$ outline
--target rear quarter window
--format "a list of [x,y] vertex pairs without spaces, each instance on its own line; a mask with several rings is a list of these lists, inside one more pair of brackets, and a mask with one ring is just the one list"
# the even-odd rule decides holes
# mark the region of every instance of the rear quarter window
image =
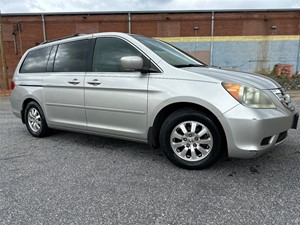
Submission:
[[31,51],[28,53],[20,69],[20,73],[38,73],[45,72],[46,70],[49,54],[51,50],[52,47],[45,47],[47,48],[43,48]]

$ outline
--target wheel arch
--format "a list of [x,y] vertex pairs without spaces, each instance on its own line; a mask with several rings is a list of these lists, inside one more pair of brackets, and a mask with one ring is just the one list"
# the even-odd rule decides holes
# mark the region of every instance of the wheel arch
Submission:
[[226,135],[223,127],[221,123],[217,117],[216,118],[215,114],[205,107],[202,106],[194,103],[182,102],[176,102],[178,103],[173,103],[166,106],[159,111],[154,120],[153,125],[149,128],[148,133],[148,142],[152,148],[157,148],[160,146],[159,139],[159,135],[162,125],[166,118],[174,112],[180,109],[192,109],[196,110],[209,117],[216,125],[220,131],[221,132],[222,142],[224,146],[225,147],[221,149],[223,154],[227,154],[228,150],[227,149],[227,144]]
[[23,123],[25,124],[25,109],[28,104],[29,103],[33,101],[36,102],[42,109],[41,105],[36,99],[32,98],[28,98],[24,100],[22,105],[21,114],[21,118]]

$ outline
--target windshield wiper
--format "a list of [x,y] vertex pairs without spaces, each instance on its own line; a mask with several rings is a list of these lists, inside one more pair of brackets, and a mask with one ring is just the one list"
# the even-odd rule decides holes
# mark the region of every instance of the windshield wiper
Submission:
[[189,67],[206,67],[206,65],[196,64],[181,64],[177,65],[173,65],[178,68]]

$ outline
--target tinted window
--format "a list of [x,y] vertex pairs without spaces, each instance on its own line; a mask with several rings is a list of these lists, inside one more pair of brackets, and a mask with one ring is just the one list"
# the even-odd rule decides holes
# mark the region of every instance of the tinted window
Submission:
[[34,73],[45,72],[49,55],[50,52],[52,47],[47,47],[45,48],[34,50],[28,53],[21,67],[20,72],[21,73]]
[[117,38],[97,38],[94,53],[93,63],[92,70],[94,72],[120,72],[124,71],[121,65],[120,59],[125,56],[139,56],[143,58],[145,67],[147,63],[149,68],[149,61],[135,48],[131,45],[125,41]]
[[54,64],[54,72],[84,72],[86,68],[86,53],[88,40],[82,40],[84,41],[79,41],[62,44],[59,45],[57,51]]

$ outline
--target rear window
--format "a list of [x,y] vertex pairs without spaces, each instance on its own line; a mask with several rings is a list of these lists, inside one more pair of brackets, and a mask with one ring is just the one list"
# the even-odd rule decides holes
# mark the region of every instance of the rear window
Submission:
[[48,58],[52,47],[45,47],[47,48],[43,48],[31,51],[28,53],[21,67],[20,72],[21,73],[38,73],[45,72],[46,70]]

